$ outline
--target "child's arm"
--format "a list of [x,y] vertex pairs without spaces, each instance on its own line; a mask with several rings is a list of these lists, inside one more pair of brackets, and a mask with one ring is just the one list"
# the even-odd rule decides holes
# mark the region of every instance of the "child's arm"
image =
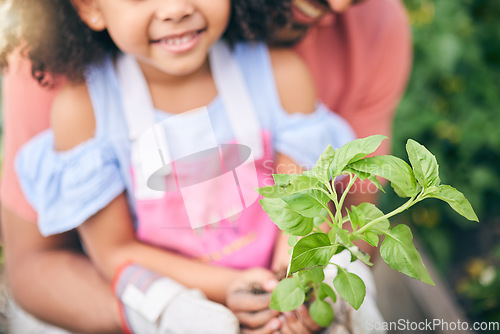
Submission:
[[[102,274],[111,282],[118,268],[128,261],[134,262],[177,281],[188,287],[201,289],[210,299],[220,302],[224,302],[227,287],[239,276],[241,272],[234,270],[201,263],[149,245],[144,244],[136,240],[132,222],[127,201],[124,194],[122,194],[78,228],[88,253],[93,262]],[[95,128],[95,119],[89,95],[85,84],[75,85],[68,84],[58,94],[53,104],[52,111],[52,128],[54,132],[56,150],[63,151],[70,149],[94,136]]]
[[237,270],[205,264],[165,250],[137,241],[130,216],[126,196],[122,194],[82,225],[78,229],[90,257],[98,269],[111,281],[121,266],[127,262],[137,263],[158,273],[168,277],[190,288],[197,288],[203,291],[209,299],[221,303],[225,303],[227,288],[241,273]]

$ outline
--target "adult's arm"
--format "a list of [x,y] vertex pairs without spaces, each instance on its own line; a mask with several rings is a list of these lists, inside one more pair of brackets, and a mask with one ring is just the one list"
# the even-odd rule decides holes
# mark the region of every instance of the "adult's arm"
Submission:
[[[400,0],[368,0],[358,5],[352,6],[344,12],[332,14],[325,18],[317,25],[311,28],[305,38],[294,48],[304,60],[312,73],[320,99],[332,110],[340,115],[350,123],[359,138],[374,134],[382,134],[390,137],[395,109],[405,89],[411,67],[412,58],[411,31],[404,7]],[[386,154],[390,152],[390,141],[385,141],[376,154]]]
[[[312,73],[321,100],[332,110],[339,114],[350,123],[359,138],[375,134],[381,134],[391,137],[392,126],[395,109],[405,89],[411,67],[412,55],[410,30],[404,7],[400,0],[368,0],[360,4],[349,8],[341,13],[330,14],[309,30],[308,35],[294,48],[302,57]],[[377,188],[368,182],[357,182],[350,195],[346,199],[345,208],[365,202],[377,203]],[[377,155],[390,153],[390,140],[386,140],[377,151]],[[343,9],[347,1],[339,0],[328,0],[334,10]],[[360,244],[364,250],[374,254],[371,247]],[[338,8],[333,5],[343,5]]]
[[1,217],[2,221],[3,243],[5,254],[5,262],[10,289],[17,303],[25,310],[43,321],[65,329],[81,333],[119,333],[120,329],[118,307],[109,285],[103,280],[87,257],[74,247],[76,240],[74,236],[68,234],[45,238],[41,236],[35,224],[25,220],[7,207],[2,207]]
[[74,235],[66,234],[45,238],[40,234],[36,225],[36,215],[22,194],[14,170],[14,157],[20,146],[40,131],[48,127],[49,121],[49,110],[54,92],[40,87],[31,77],[28,62],[17,55],[11,59],[9,70],[3,81],[3,132],[4,154],[1,187],[2,202],[1,215],[3,244],[7,274],[13,296],[20,306],[41,320],[69,330],[84,333],[113,333],[120,332],[119,317],[116,301],[109,287],[95,269],[91,262],[77,248],[78,242]]
[[[404,6],[400,0],[368,0],[363,3],[352,7],[340,15],[339,22],[345,29],[345,35],[349,41],[348,50],[349,61],[347,65],[351,77],[346,79],[347,90],[341,102],[336,109],[352,126],[357,135],[361,138],[376,134],[381,134],[389,137],[376,152],[377,155],[389,154],[392,134],[392,126],[396,108],[405,90],[411,68],[412,58],[411,31]],[[374,185],[367,181],[356,183],[352,194],[346,198],[345,208],[365,202],[377,203],[379,193]],[[359,246],[373,256],[375,249],[361,241]]]

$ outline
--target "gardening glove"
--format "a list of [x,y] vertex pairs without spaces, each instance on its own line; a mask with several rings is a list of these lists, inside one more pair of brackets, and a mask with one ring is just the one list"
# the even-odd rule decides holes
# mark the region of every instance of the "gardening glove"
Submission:
[[122,318],[122,324],[125,333],[150,334],[180,334],[193,333],[234,334],[239,332],[239,323],[231,311],[222,305],[208,300],[201,291],[187,288],[173,280],[159,275],[141,266],[134,264],[129,264],[120,270],[115,280],[114,290],[119,300]]
[[[366,294],[363,303],[359,309],[355,310],[348,304],[339,297],[333,306],[335,314],[335,321],[329,329],[328,333],[336,333],[335,329],[340,333],[345,333],[339,328],[344,327],[349,329],[348,333],[357,334],[364,334],[383,333],[386,331],[367,330],[375,326],[369,326],[377,323],[381,324],[383,319],[376,304],[376,289],[374,279],[370,268],[359,260],[351,262],[351,254],[347,249],[333,256],[330,260],[331,263],[335,263],[344,268],[349,272],[355,274],[361,278],[365,284],[366,288]],[[330,264],[324,269],[325,278],[324,282],[328,284],[335,290],[332,283],[337,274],[337,266]]]

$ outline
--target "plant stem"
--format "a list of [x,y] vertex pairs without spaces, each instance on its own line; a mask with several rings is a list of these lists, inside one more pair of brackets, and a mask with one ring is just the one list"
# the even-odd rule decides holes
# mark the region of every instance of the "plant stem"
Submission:
[[[330,207],[323,205],[320,201],[320,203],[323,207],[327,211],[332,223],[335,222],[335,219],[329,208]],[[328,196],[328,198],[332,199],[332,197],[331,193],[327,191],[320,187],[316,188],[311,188],[320,191],[324,193]],[[331,227],[330,221],[327,219],[324,218],[326,217],[318,216],[326,220]],[[327,187],[328,188],[330,189],[331,188]]]
[[329,198],[331,199],[332,194],[328,191],[327,191],[322,188],[318,187],[319,188],[312,188],[312,189],[321,191],[321,192],[325,193],[328,197]]
[[361,234],[368,230],[371,226],[373,226],[377,223],[385,219],[387,219],[399,213],[404,211],[410,207],[414,204],[420,200],[418,199],[416,200],[417,196],[413,196],[404,204],[391,212],[384,215],[371,221],[353,233],[354,235],[359,234]]
[[[350,179],[349,183],[347,187],[343,193],[339,202],[340,209],[341,208],[342,208],[346,197],[352,187],[354,183],[357,179],[358,177],[355,175],[349,173],[349,177]],[[339,217],[338,221],[343,223],[342,218],[343,217]]]
[[[340,221],[338,218],[339,211],[341,215],[341,208],[339,204],[338,197],[337,193],[335,189],[335,186],[333,185],[328,184],[328,187],[331,193],[329,197],[331,199],[335,206],[336,212],[335,217],[334,219],[332,214],[330,210],[328,209],[329,212],[332,217],[332,223],[335,223],[337,227],[338,225],[339,227],[339,222],[341,225],[341,219],[342,217],[340,215]],[[332,179],[332,183],[334,182]]]
[[327,211],[331,221],[331,224],[329,220],[327,220],[331,228],[332,226],[333,228],[333,224],[335,223],[335,218],[332,213],[330,209],[329,210],[328,206],[324,206],[322,205],[326,210]]

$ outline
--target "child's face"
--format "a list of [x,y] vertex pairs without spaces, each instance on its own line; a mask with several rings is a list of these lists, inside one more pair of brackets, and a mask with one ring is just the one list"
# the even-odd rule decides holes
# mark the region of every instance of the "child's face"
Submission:
[[142,63],[170,75],[187,75],[195,72],[205,63],[208,52],[213,43],[221,37],[228,23],[230,14],[230,0],[73,0],[77,6],[81,17],[92,29],[97,30],[107,29],[112,39],[120,50],[134,56]]

